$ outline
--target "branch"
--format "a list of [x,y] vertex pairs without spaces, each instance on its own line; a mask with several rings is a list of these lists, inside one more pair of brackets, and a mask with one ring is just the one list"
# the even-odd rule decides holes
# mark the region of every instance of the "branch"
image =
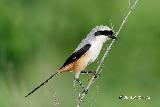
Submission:
[[55,107],[59,107],[59,102],[56,97],[56,92],[53,97],[54,105]]
[[[110,47],[107,47],[105,52],[101,60],[100,61],[100,62],[96,70],[96,73],[100,74],[102,70],[101,67],[102,69],[103,65],[105,59],[108,55],[115,41],[115,39],[113,39],[109,46]],[[123,20],[117,32],[116,33],[116,38],[118,36],[124,25],[127,21],[128,18],[132,11],[135,7],[139,1],[140,0],[136,0],[132,6],[129,1],[129,10],[127,14]],[[86,85],[86,90],[89,90],[90,86],[99,78],[95,78],[95,76],[93,76],[90,80],[87,86]],[[78,98],[77,107],[80,107],[80,105],[83,100],[83,99],[86,95],[86,93],[79,94],[80,96]]]

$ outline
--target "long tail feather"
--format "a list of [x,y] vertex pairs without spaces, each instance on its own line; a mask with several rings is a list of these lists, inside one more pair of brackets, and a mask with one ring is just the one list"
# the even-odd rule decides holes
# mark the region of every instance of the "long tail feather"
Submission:
[[42,86],[46,84],[46,82],[47,84],[49,80],[50,80],[55,76],[61,73],[59,72],[57,72],[53,74],[47,79],[38,86],[35,88],[29,93],[24,97],[27,97],[33,93]]

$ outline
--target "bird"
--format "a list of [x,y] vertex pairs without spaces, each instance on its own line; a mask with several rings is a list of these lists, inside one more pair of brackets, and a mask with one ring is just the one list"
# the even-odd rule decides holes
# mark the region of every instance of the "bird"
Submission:
[[95,61],[98,57],[102,48],[103,44],[109,40],[110,39],[116,39],[116,35],[113,29],[109,28],[108,26],[100,25],[95,27],[89,32],[90,33],[86,36],[87,37],[83,39],[78,46],[73,52],[65,61],[63,65],[58,69],[56,73],[53,74],[43,82],[35,88],[29,93],[24,97],[27,97],[33,93],[42,86],[44,85],[56,75],[60,74],[64,72],[70,72],[74,73],[75,77],[74,75],[75,80],[77,80],[83,89],[84,90],[83,92],[87,93],[87,90],[85,90],[84,86],[83,86],[81,81],[80,81],[79,77],[81,73],[93,73],[95,76],[96,77],[99,75],[94,72],[96,71],[89,71],[85,70],[86,67]]

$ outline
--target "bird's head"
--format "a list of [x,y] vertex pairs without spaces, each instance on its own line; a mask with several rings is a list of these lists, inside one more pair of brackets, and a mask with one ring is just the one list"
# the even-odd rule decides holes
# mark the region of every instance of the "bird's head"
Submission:
[[94,28],[93,28],[92,32],[93,30],[93,35],[96,37],[104,36],[114,39],[116,39],[116,36],[114,31],[112,31],[114,30],[106,26],[100,25],[101,26],[97,26]]

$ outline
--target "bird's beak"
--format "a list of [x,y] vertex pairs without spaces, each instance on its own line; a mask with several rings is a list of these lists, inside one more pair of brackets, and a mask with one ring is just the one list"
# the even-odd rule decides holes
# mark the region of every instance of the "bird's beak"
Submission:
[[118,38],[116,37],[116,33],[111,34],[113,35],[109,35],[109,38],[114,39]]

